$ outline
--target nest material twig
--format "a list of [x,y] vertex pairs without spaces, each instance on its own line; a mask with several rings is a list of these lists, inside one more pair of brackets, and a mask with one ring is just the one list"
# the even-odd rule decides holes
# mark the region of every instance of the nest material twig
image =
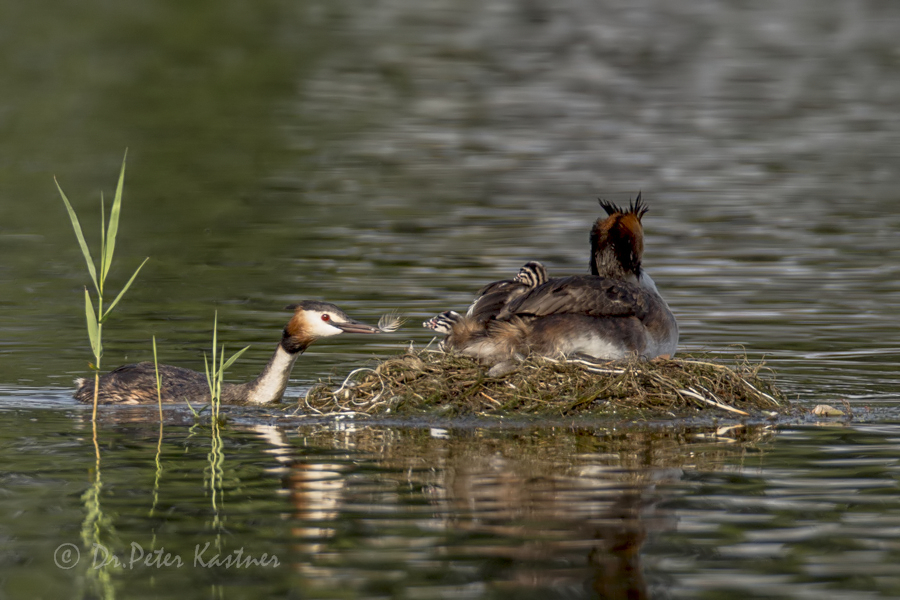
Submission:
[[595,362],[534,357],[521,362],[515,371],[501,378],[489,377],[485,366],[470,358],[440,351],[423,350],[384,360],[375,367],[356,369],[335,388],[334,382],[318,382],[299,402],[297,413],[323,416],[339,414],[437,413],[443,415],[484,414],[607,414],[628,410],[666,413],[713,409],[732,416],[747,416],[751,410],[785,412],[789,404],[769,378],[760,377],[763,363],[750,363],[747,359],[733,366],[690,357],[668,360],[613,362]]

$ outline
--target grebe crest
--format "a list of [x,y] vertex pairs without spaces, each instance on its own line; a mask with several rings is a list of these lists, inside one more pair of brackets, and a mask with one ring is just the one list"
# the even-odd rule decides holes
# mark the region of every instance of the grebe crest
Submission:
[[[298,356],[317,340],[345,333],[373,334],[389,331],[354,320],[332,303],[316,301],[305,301],[285,307],[295,313],[283,329],[282,337],[273,355],[259,376],[251,382],[240,384],[224,384],[221,397],[223,404],[266,404],[280,401],[287,386],[292,368]],[[100,377],[98,399],[100,403],[140,404],[157,402],[156,366],[149,361],[120,367]],[[205,375],[189,369],[167,365],[159,365],[161,399],[165,402],[179,401],[210,402],[210,393]],[[81,402],[92,402],[94,395],[94,379],[77,379],[74,397]]]

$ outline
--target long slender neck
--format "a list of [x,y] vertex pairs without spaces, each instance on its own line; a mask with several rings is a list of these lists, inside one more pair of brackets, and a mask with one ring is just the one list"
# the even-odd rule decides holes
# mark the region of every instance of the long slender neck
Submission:
[[623,252],[611,245],[592,248],[592,259],[590,265],[591,274],[616,279],[635,282],[639,280],[642,274],[641,260],[639,256],[629,252]]
[[604,220],[598,220],[593,227],[590,235],[591,257],[590,268],[593,275],[635,282],[641,277],[641,260],[643,252],[643,232],[638,215],[630,212],[623,214],[615,214]]
[[288,352],[280,342],[274,354],[258,377],[253,381],[243,384],[228,386],[223,390],[223,401],[231,403],[264,404],[277,402],[281,400],[290,378],[290,374],[296,360],[302,352],[302,348],[295,352]]

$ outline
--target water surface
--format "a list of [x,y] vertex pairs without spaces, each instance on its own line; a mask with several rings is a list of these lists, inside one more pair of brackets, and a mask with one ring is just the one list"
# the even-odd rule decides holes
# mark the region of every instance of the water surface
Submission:
[[[896,42],[900,8],[877,2],[602,2],[519,0],[345,3],[269,1],[168,6],[81,4],[77,7],[0,6],[0,401],[1,503],[0,597],[195,595],[225,597],[621,597],[627,590],[652,597],[896,597],[897,421],[900,253],[898,198],[900,63]],[[848,403],[853,420],[721,421],[631,423],[313,422],[263,411],[231,413],[218,438],[180,409],[167,410],[161,443],[156,412],[103,411],[95,449],[89,415],[69,399],[72,379],[90,373],[82,300],[88,277],[52,178],[57,177],[96,242],[101,191],[110,199],[126,146],[129,165],[113,289],[147,256],[151,259],[105,329],[103,368],[149,358],[154,335],[164,362],[202,369],[215,311],[229,351],[253,345],[227,376],[236,382],[254,376],[269,357],[288,315],[281,307],[305,298],[332,301],[362,321],[396,308],[410,317],[408,326],[390,337],[341,337],[315,345],[299,361],[288,396],[295,399],[313,381],[431,341],[417,323],[444,309],[465,307],[475,289],[537,258],[555,275],[587,272],[587,231],[599,212],[597,196],[624,204],[641,191],[648,204],[645,265],[680,320],[682,352],[765,359],[798,406]],[[54,551],[70,542],[87,561],[97,542],[117,556],[161,548],[190,560],[197,545],[278,557],[279,567],[56,567]]]

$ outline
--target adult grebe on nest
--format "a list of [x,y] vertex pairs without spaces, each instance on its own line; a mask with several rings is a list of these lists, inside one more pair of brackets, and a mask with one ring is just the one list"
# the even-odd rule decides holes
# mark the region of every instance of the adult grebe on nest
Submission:
[[[274,354],[259,376],[253,381],[242,384],[222,384],[221,401],[228,404],[266,404],[280,401],[288,383],[291,371],[297,358],[316,340],[345,333],[358,333],[371,334],[395,331],[400,320],[382,318],[377,328],[352,319],[333,304],[316,301],[304,301],[285,308],[294,311],[294,315],[284,328],[281,340]],[[98,402],[108,404],[137,404],[157,402],[157,387],[154,363],[143,362],[120,367],[100,377]],[[189,369],[161,364],[159,370],[161,385],[161,397],[163,402],[183,401],[210,402],[210,393],[206,375]],[[77,389],[73,397],[82,402],[94,402],[94,378],[81,378],[76,380]]]
[[[480,295],[464,317],[450,310],[424,323],[425,327],[448,334],[443,346],[492,363],[508,364],[513,359],[533,353],[548,356],[584,355],[605,361],[635,357],[651,358],[673,356],[677,349],[678,327],[674,316],[652,280],[641,267],[644,247],[641,219],[647,212],[640,195],[626,210],[603,200],[599,203],[608,215],[595,221],[590,234],[591,257],[590,262],[591,275],[536,280],[533,286],[524,282],[504,299],[494,297],[479,313],[479,304],[490,297],[490,293]],[[484,287],[488,290],[504,281]],[[505,369],[498,364],[497,374]]]

